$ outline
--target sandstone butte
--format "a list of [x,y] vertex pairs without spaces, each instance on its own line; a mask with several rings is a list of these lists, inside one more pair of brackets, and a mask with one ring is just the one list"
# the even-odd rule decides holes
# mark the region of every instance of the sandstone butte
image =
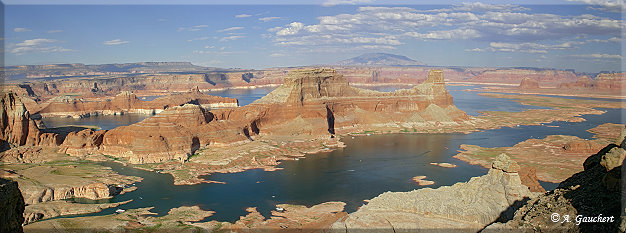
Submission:
[[[135,73],[101,74],[75,73],[71,70],[66,73],[59,74],[57,69],[47,75],[43,73],[31,77],[52,77],[67,76],[71,78],[42,81],[30,80],[26,83],[4,85],[5,90],[11,90],[21,96],[27,96],[35,101],[23,100],[33,114],[37,109],[31,108],[56,96],[77,93],[83,97],[96,96],[113,96],[123,91],[131,91],[139,95],[162,95],[174,92],[184,92],[196,87],[202,90],[212,90],[230,88],[252,88],[269,85],[273,86],[280,85],[289,72],[301,68],[270,68],[272,69],[241,71],[237,70],[209,71],[205,73],[175,74],[160,73],[142,74]],[[575,82],[578,77],[573,71],[511,68],[462,68],[402,67],[349,67],[335,66],[334,68],[352,84],[374,85],[399,84],[420,84],[432,69],[441,69],[446,75],[446,81],[477,83],[512,84],[518,85],[523,78],[532,78],[539,81],[544,87],[556,87],[561,83],[568,83]],[[22,69],[18,69],[13,72],[22,73],[26,72],[26,76],[33,75]],[[84,77],[84,75],[94,75],[94,77]]]
[[[405,89],[390,93],[380,92],[352,87],[343,76],[330,69],[305,69],[292,71],[284,80],[284,84],[261,99],[245,107],[222,109],[209,109],[204,107],[212,101],[237,103],[231,99],[207,97],[197,91],[161,98],[147,102],[139,102],[132,93],[123,93],[106,103],[109,109],[123,110],[134,109],[138,106],[156,106],[165,108],[161,113],[135,124],[106,131],[85,130],[71,133],[64,137],[53,133],[42,133],[32,119],[18,96],[10,91],[2,97],[2,130],[0,138],[8,151],[2,152],[2,161],[19,163],[50,160],[41,151],[41,147],[58,148],[58,152],[81,157],[92,154],[103,154],[127,159],[131,163],[151,163],[169,161],[184,161],[198,149],[214,145],[227,145],[231,143],[252,141],[256,137],[262,135],[304,135],[315,138],[331,138],[336,133],[361,132],[379,127],[436,127],[441,123],[456,125],[463,124],[469,120],[469,116],[453,105],[452,97],[446,90],[442,71],[432,70],[425,82],[410,89]],[[60,112],[95,111],[97,105],[83,102],[59,103],[52,101],[54,105],[59,106]],[[57,111],[49,106],[42,109],[41,114]],[[163,105],[168,102],[185,103],[181,105]],[[69,107],[81,105],[85,108]]]
[[539,82],[535,79],[529,78],[523,78],[519,86],[520,89],[536,89],[540,88]]
[[271,135],[305,135],[316,138],[331,138],[337,133],[359,132],[377,127],[401,124],[405,126],[417,127],[428,122],[450,122],[454,124],[460,124],[470,119],[467,115],[453,105],[452,96],[446,91],[442,71],[432,70],[425,82],[411,89],[399,90],[393,93],[386,93],[351,87],[343,76],[330,69],[304,69],[291,71],[282,85],[264,97],[247,106],[236,108],[208,110],[198,105],[190,104],[168,108],[155,116],[133,125],[125,126],[108,131],[104,136],[98,151],[104,154],[125,158],[132,163],[151,163],[172,160],[184,161],[198,149],[214,145],[225,145],[237,142],[253,141],[256,136]]

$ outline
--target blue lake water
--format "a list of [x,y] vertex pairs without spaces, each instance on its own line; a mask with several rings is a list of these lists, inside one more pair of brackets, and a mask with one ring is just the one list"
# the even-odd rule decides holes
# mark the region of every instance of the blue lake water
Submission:
[[[477,85],[471,86],[449,86],[447,87],[454,99],[454,103],[457,107],[470,115],[477,116],[480,111],[522,111],[526,109],[540,109],[546,107],[530,106],[523,105],[507,99],[493,98],[478,95],[478,92],[466,91],[462,90],[475,89],[481,87]],[[71,118],[44,118],[43,121],[46,126],[50,128],[71,125],[94,125],[106,130],[122,126],[133,124],[151,116],[144,114],[127,114],[123,115],[95,116],[77,119]],[[251,89],[234,89],[205,92],[208,94],[225,97],[237,98],[241,107],[247,105],[271,92],[276,87],[263,87]],[[392,92],[399,89],[410,88],[409,86],[366,86],[360,88],[365,88],[379,91]],[[160,96],[145,96],[146,102]],[[144,99],[144,96],[139,99]]]
[[42,119],[47,128],[53,128],[67,126],[71,125],[78,126],[97,126],[104,130],[109,130],[121,126],[130,125],[138,122],[153,115],[150,114],[143,114],[128,113],[121,115],[103,115],[93,116],[82,118],[47,117]]
[[258,87],[260,88],[242,89],[232,89],[217,91],[209,91],[204,93],[206,94],[224,97],[235,98],[239,100],[239,106],[245,106],[251,103],[256,100],[262,98],[277,87]]
[[[487,169],[478,166],[474,166],[453,158],[461,144],[471,144],[486,147],[512,146],[519,142],[532,138],[541,138],[555,134],[573,135],[591,140],[592,136],[587,130],[603,123],[624,123],[623,111],[614,109],[600,109],[607,112],[602,115],[584,115],[586,121],[574,123],[558,122],[536,126],[524,126],[483,131],[470,134],[399,134],[346,137],[341,138],[348,147],[339,150],[311,155],[297,161],[284,161],[279,166],[282,170],[267,172],[259,169],[230,174],[212,174],[205,179],[227,182],[225,184],[203,184],[184,186],[174,186],[172,176],[135,169],[110,162],[104,164],[123,174],[143,177],[144,181],[137,183],[138,190],[106,200],[114,202],[133,199],[133,202],[117,207],[127,209],[154,206],[154,211],[163,216],[172,208],[187,205],[197,205],[206,210],[217,211],[209,220],[234,221],[246,214],[246,207],[256,207],[266,218],[278,203],[300,204],[309,206],[329,201],[342,201],[347,203],[346,210],[352,212],[362,205],[364,199],[370,199],[386,191],[407,191],[422,188],[410,179],[415,176],[423,175],[436,182],[431,188],[467,181],[472,177],[486,174]],[[504,109],[520,111],[529,107],[508,100],[477,96],[475,92],[461,91],[463,87],[457,90],[452,86],[451,92],[458,107],[465,111],[477,113],[485,110]],[[446,162],[457,164],[457,168],[446,168],[430,165],[429,162]],[[113,208],[92,215],[111,214],[118,208]],[[256,96],[262,96],[262,90],[250,89],[244,91],[256,91]],[[541,182],[548,189],[554,188],[554,184]],[[229,90],[221,94],[225,96],[230,95]],[[247,103],[252,102],[255,97],[249,97]],[[232,95],[243,95],[239,90]],[[495,103],[502,106],[494,107]]]
[[[478,95],[479,92],[467,91],[464,90],[477,89],[481,87],[478,85],[472,85],[468,86],[445,86],[453,97],[454,104],[460,109],[473,116],[479,115],[481,111],[500,111],[517,112],[529,109],[549,109],[545,107],[524,105],[507,99],[496,98],[492,98]],[[386,92],[392,92],[399,89],[412,88],[408,86],[364,86],[363,88]]]

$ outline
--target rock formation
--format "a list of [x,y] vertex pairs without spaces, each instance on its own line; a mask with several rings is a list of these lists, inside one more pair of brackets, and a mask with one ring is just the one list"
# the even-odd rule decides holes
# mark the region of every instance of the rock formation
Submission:
[[2,151],[15,147],[21,146],[50,145],[48,146],[58,145],[60,142],[58,137],[49,133],[41,133],[34,120],[30,119],[30,114],[26,109],[18,96],[11,92],[6,92],[0,100],[0,142],[2,147]]
[[104,135],[101,152],[108,155],[113,155],[128,158],[129,162],[134,163],[151,163],[172,160],[184,161],[198,149],[203,145],[207,145],[211,143],[207,137],[201,137],[202,134],[211,133],[215,132],[204,132],[208,123],[214,119],[213,115],[199,105],[185,104],[186,105],[172,107],[152,117],[135,124],[128,126],[119,127],[108,132]]
[[386,127],[433,127],[442,122],[453,125],[463,124],[469,117],[453,105],[452,96],[447,92],[441,71],[432,71],[425,82],[411,89],[399,90],[393,93],[379,92],[351,87],[343,76],[330,69],[305,69],[292,71],[284,81],[284,84],[267,95],[251,104],[241,108],[208,110],[196,104],[188,104],[178,107],[169,108],[155,116],[133,125],[117,128],[105,133],[100,151],[104,154],[127,158],[131,163],[150,163],[171,160],[184,161],[197,150],[215,144],[223,144],[253,140],[254,135],[306,135],[319,138],[330,138],[336,133],[356,132]]
[[539,83],[536,79],[528,78],[523,78],[519,86],[520,89],[538,89],[540,88]]
[[195,103],[207,108],[237,107],[238,104],[236,99],[203,94],[196,88],[188,92],[184,93],[176,93],[157,98],[151,101],[145,101],[139,100],[135,94],[127,91],[122,92],[111,99],[103,98],[88,99],[78,98],[74,98],[70,96],[62,96],[54,98],[44,107],[36,113],[44,117],[48,117],[52,116],[59,117],[70,117],[79,118],[94,115],[112,115],[128,113],[137,113],[152,114],[160,112],[169,107],[182,105],[188,103]]
[[69,154],[70,155],[77,156],[88,155],[97,153],[97,149],[102,145],[104,134],[108,131],[104,130],[95,131],[91,129],[87,129],[77,132],[70,132],[65,138],[63,142],[60,146],[59,153]]
[[594,91],[609,92],[614,92],[619,93],[626,88],[626,73],[602,73],[597,75],[595,79],[591,79],[586,76],[581,77],[574,82],[562,82],[558,87],[559,89],[570,90]]
[[470,79],[473,82],[500,83],[510,83],[515,84],[520,83],[521,80],[530,78],[536,80],[544,85],[554,87],[563,82],[569,82],[574,81],[578,78],[573,71],[564,70],[538,69],[506,68],[500,69],[489,69],[482,72]]
[[[597,153],[587,158],[583,164],[584,170],[572,176],[559,184],[558,188],[530,200],[516,212],[512,220],[505,223],[496,223],[486,227],[485,232],[508,232],[513,229],[525,232],[539,231],[544,232],[558,231],[565,232],[624,232],[626,228],[626,221],[623,217],[622,201],[622,176],[621,171],[626,151],[622,142],[626,142],[626,138],[621,136],[622,145],[610,144],[602,149]],[[553,213],[559,214],[556,223],[550,218]],[[585,222],[585,219],[594,218],[600,222]],[[569,216],[569,222],[565,220],[565,215]]]
[[404,231],[444,229],[452,229],[476,232],[485,226],[499,219],[510,217],[515,209],[523,204],[524,199],[533,196],[526,186],[522,185],[518,173],[519,165],[504,154],[497,157],[487,175],[471,178],[468,182],[456,184],[452,186],[446,186],[435,189],[425,188],[408,192],[386,192],[372,199],[358,210],[333,225],[333,229],[340,231],[357,232],[363,229],[370,229],[374,231]]
[[24,221],[23,215],[25,207],[24,200],[20,191],[18,188],[18,184],[17,182],[4,179],[0,178],[0,209],[3,211],[0,211],[0,232],[23,232],[22,225]]

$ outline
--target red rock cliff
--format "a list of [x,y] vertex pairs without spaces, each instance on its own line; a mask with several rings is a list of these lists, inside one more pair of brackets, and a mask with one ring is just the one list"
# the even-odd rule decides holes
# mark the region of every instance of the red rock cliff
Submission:
[[425,83],[418,85],[411,89],[399,90],[393,93],[379,92],[351,87],[343,76],[330,69],[305,69],[293,71],[285,79],[285,83],[264,97],[245,107],[226,109],[208,110],[198,105],[189,104],[168,109],[153,117],[133,125],[113,129],[105,134],[100,151],[105,154],[127,158],[132,163],[148,163],[172,160],[184,161],[198,149],[215,144],[225,144],[239,141],[252,140],[257,135],[306,135],[325,138],[338,132],[342,133],[360,131],[381,127],[420,127],[425,124],[444,122],[456,124],[469,119],[467,115],[453,105],[452,96],[447,92],[441,71],[431,71]]
[[8,149],[7,147],[29,146],[42,145],[56,145],[60,144],[58,136],[48,133],[42,133],[39,129],[34,121],[30,118],[30,114],[26,109],[18,96],[11,92],[9,92],[4,94],[0,100],[0,141],[2,142],[4,149]]

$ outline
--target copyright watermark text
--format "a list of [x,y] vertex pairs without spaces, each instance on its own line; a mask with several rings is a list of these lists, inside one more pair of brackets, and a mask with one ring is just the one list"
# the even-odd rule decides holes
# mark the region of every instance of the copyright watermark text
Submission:
[[575,218],[569,216],[571,215],[561,215],[557,213],[552,213],[550,217],[551,221],[556,223],[558,222],[562,223],[575,221],[576,225],[580,225],[582,223],[599,223],[614,222],[614,216],[602,216],[602,213],[597,216],[590,216],[576,215]]

